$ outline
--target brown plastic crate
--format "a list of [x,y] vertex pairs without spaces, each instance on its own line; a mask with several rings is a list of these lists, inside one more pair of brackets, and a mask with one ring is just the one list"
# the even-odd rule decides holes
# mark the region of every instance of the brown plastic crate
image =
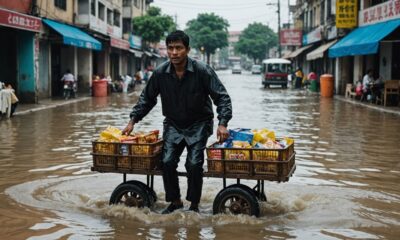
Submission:
[[223,172],[223,161],[220,159],[207,159],[207,164],[208,172],[216,173],[220,173]]
[[154,143],[138,144],[131,144],[130,147],[130,151],[132,155],[144,156],[148,156],[157,154],[157,153],[161,152],[163,144],[163,141],[161,140],[158,141]]
[[112,142],[106,142],[94,141],[92,142],[93,148],[93,153],[106,154],[116,154],[117,146],[118,143]]
[[[289,162],[290,158],[294,152],[294,143],[283,149],[259,149],[254,148],[250,149],[234,148],[214,148],[214,143],[211,146],[207,147],[208,165],[208,171],[215,173],[226,173],[256,175],[286,176],[292,168],[294,164],[294,158]],[[238,162],[231,161],[236,159]],[[249,161],[240,161],[242,160],[251,160]]]
[[93,166],[95,167],[109,169],[117,170],[121,169],[126,170],[154,170],[160,163],[161,156],[161,152],[156,155],[150,156],[132,156],[110,155],[103,155],[93,154]]
[[93,165],[94,167],[111,168],[116,168],[116,157],[112,155],[93,155]]

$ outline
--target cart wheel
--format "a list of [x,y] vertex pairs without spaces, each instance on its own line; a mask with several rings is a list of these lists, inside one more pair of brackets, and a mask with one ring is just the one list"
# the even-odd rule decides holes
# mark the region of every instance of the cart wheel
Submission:
[[111,205],[116,204],[124,204],[125,206],[132,207],[136,207],[140,208],[145,207],[151,207],[151,201],[148,194],[144,189],[137,185],[128,183],[123,183],[116,187],[116,188],[111,195],[109,204]]
[[143,189],[148,193],[149,198],[151,198],[152,204],[156,202],[158,200],[157,195],[153,189],[152,189],[144,183],[140,181],[134,180],[130,180],[125,183],[127,183],[134,184],[139,186]]
[[229,187],[220,191],[217,195],[214,201],[213,206],[213,214],[223,213],[240,214],[245,214],[258,217],[260,213],[260,208],[257,200],[254,194],[247,191],[240,187]]
[[251,188],[246,185],[242,184],[234,184],[229,186],[226,188],[236,187],[241,188],[250,193],[250,194],[254,194],[258,201],[265,202],[267,201],[266,195],[263,193],[259,193],[254,189]]

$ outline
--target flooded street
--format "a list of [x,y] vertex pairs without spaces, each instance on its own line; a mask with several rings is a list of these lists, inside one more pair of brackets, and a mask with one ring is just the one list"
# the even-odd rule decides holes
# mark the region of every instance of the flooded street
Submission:
[[[267,128],[275,131],[277,136],[290,136],[295,138],[296,162],[297,168],[293,177],[285,183],[266,182],[267,203],[262,203],[261,218],[244,216],[212,215],[212,206],[215,195],[222,189],[222,179],[205,178],[199,214],[179,211],[168,216],[156,213],[165,207],[162,179],[155,176],[155,190],[160,200],[153,210],[110,206],[108,202],[113,189],[122,182],[122,174],[102,174],[91,171],[91,140],[97,138],[99,133],[109,125],[125,128],[131,108],[137,99],[139,91],[130,95],[116,94],[108,98],[99,98],[60,107],[17,116],[10,120],[0,121],[0,235],[6,239],[241,239],[398,239],[400,235],[400,133],[400,117],[331,99],[321,99],[313,93],[302,91],[262,88],[260,76],[245,72],[240,75],[232,75],[230,71],[217,72],[232,97],[234,115],[228,127]],[[136,125],[136,130],[163,129],[160,102],[142,122]],[[186,187],[186,178],[181,178],[181,192],[185,197]],[[128,175],[128,179],[146,180],[143,176]],[[184,171],[184,159],[182,155],[179,170]],[[242,181],[250,186],[256,184],[251,181]],[[209,139],[210,143],[216,139],[215,134]]]

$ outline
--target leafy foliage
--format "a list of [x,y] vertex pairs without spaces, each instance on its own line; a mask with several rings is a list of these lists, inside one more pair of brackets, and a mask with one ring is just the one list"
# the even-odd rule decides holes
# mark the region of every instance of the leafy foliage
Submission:
[[252,23],[243,31],[239,37],[239,41],[235,44],[235,51],[240,52],[238,53],[244,54],[253,59],[254,63],[258,60],[262,61],[265,57],[268,50],[273,47],[277,45],[278,41],[278,37],[276,33],[272,29],[267,26],[260,23]]
[[215,53],[218,48],[222,48],[228,46],[228,31],[229,23],[223,18],[218,16],[213,13],[204,13],[198,15],[196,19],[191,20],[187,23],[187,27],[186,32],[190,37],[192,47],[197,49],[201,51],[203,49],[207,56],[207,63],[211,62],[210,61],[210,55]]
[[142,37],[143,41],[151,43],[156,43],[160,41],[164,37],[166,33],[176,30],[176,25],[174,22],[172,17],[167,15],[163,15],[160,8],[156,7],[150,7],[147,12],[146,15],[134,18],[132,22],[135,35],[139,35]]

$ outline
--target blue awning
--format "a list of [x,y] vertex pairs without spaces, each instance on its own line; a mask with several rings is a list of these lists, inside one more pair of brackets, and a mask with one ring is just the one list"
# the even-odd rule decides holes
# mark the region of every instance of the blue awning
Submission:
[[361,55],[374,54],[378,52],[379,42],[388,35],[393,32],[396,28],[400,26],[400,18],[395,20],[389,21],[366,26],[360,27],[354,30],[329,49],[329,57],[331,58],[347,56]]
[[70,45],[78,47],[90,49],[101,50],[102,48],[102,44],[97,40],[81,30],[75,27],[58,22],[47,19],[43,19],[42,21],[53,29],[57,32],[63,36],[63,43],[67,45]]

